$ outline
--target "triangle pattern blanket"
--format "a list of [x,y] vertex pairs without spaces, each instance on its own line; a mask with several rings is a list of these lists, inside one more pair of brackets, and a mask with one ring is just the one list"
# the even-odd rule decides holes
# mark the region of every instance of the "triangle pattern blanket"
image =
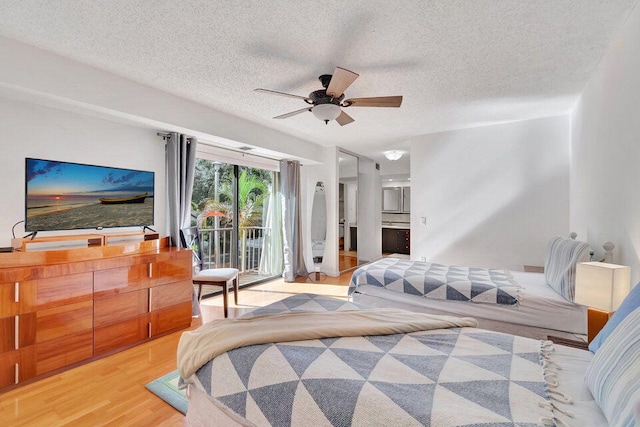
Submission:
[[[228,351],[204,365],[190,380],[210,395],[214,403],[233,415],[244,425],[271,426],[373,426],[377,425],[428,426],[540,426],[553,415],[549,404],[550,398],[542,364],[541,341],[473,328],[451,328],[391,335],[325,338],[311,340],[254,345]],[[313,310],[353,310],[357,306],[349,302],[316,295],[300,294],[255,311],[255,315],[278,312]]]
[[350,282],[349,295],[356,291],[360,284],[382,287],[390,290],[424,297],[433,299],[480,303],[490,303],[508,305],[515,305],[519,303],[521,285],[514,281],[510,273],[505,270],[489,269],[446,265],[393,258],[385,258],[358,268],[353,274]]

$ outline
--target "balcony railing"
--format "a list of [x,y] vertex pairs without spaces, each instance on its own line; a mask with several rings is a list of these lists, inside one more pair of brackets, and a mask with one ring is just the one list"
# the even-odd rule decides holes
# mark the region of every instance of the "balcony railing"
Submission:
[[[202,246],[204,268],[227,268],[233,266],[231,254],[231,250],[233,242],[232,233],[232,228],[208,228],[200,230]],[[237,268],[243,273],[254,271],[258,271],[264,243],[264,235],[270,232],[270,227],[239,227],[238,251],[239,257],[239,264]]]

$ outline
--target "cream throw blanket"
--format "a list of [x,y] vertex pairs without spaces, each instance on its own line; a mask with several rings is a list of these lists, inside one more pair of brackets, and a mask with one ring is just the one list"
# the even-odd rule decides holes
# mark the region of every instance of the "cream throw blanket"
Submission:
[[383,308],[326,312],[294,312],[264,315],[245,319],[222,319],[205,324],[196,330],[183,333],[178,346],[177,357],[178,370],[182,378],[188,378],[210,360],[230,350],[248,345],[306,340],[335,337],[348,337],[374,335],[386,335],[430,330],[435,329],[461,327],[477,327],[475,319],[412,312],[398,309]]

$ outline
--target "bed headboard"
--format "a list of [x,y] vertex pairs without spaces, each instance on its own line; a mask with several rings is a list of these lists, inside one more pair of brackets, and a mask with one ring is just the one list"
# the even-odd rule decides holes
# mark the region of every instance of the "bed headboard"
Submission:
[[[601,261],[599,262],[613,263],[613,251],[616,245],[609,241],[606,241],[602,246],[604,249],[604,257],[598,261]],[[578,237],[576,232],[571,232],[569,235],[570,238],[574,240]],[[597,260],[593,260],[593,256],[595,255],[595,251],[591,250],[590,254],[593,262]]]
[[611,242],[607,241],[602,245],[605,251],[604,256],[603,262],[610,263],[614,262],[613,261],[613,251],[615,247],[615,245]]

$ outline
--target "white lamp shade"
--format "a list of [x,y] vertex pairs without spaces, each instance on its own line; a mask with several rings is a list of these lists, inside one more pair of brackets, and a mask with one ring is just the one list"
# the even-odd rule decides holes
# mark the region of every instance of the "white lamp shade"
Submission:
[[577,264],[576,273],[575,300],[576,303],[595,308],[609,312],[615,311],[619,306],[630,290],[630,267],[600,262],[585,262]]
[[341,113],[340,107],[334,104],[326,103],[328,104],[320,104],[313,107],[312,110],[313,115],[319,119],[324,121],[328,121],[335,120]]

